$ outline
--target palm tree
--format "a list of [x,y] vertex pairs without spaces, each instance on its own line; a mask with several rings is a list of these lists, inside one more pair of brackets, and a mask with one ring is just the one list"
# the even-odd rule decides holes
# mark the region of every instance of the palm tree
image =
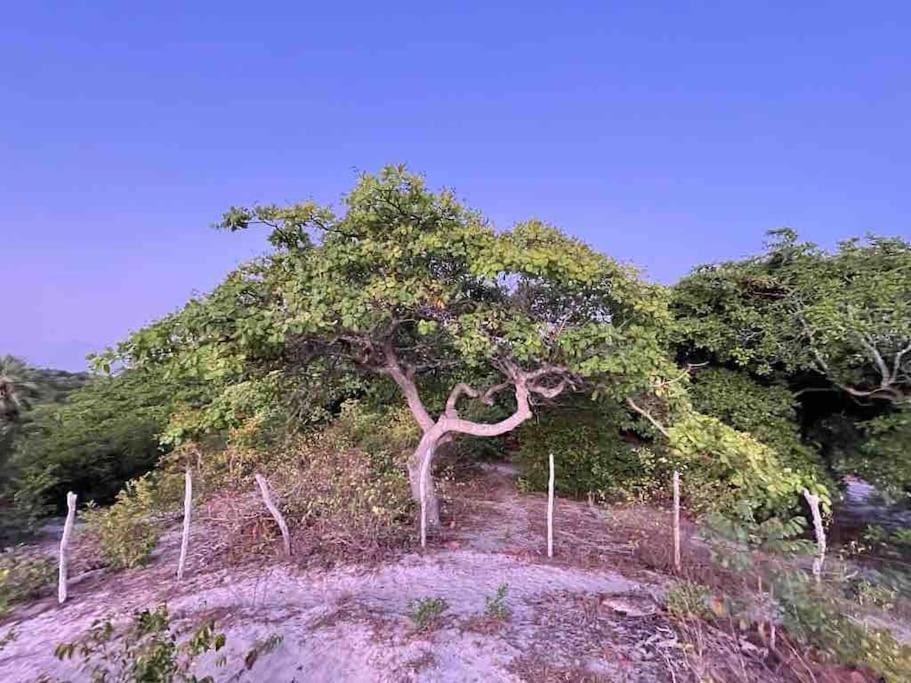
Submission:
[[33,374],[31,368],[22,360],[11,355],[0,356],[0,432],[6,431],[14,424],[18,422],[23,411],[29,408],[29,399],[37,395],[38,387],[31,379]]

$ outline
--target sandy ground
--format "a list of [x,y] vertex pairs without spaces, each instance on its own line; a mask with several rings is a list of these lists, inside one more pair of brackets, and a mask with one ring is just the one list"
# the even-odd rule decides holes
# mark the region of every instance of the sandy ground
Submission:
[[[392,562],[369,567],[349,566],[328,570],[304,570],[290,563],[226,568],[210,567],[206,557],[191,556],[190,576],[178,587],[173,577],[179,540],[175,532],[165,535],[150,567],[116,574],[96,572],[77,578],[70,590],[71,600],[61,607],[49,598],[20,609],[0,627],[0,637],[11,628],[19,635],[0,652],[0,681],[33,681],[42,674],[68,681],[88,680],[72,662],[61,663],[52,656],[55,644],[74,639],[99,618],[121,619],[134,610],[167,602],[171,613],[189,625],[213,615],[227,638],[228,667],[216,667],[214,657],[202,660],[198,673],[214,675],[216,681],[474,681],[569,680],[652,681],[688,680],[674,632],[657,611],[660,583],[627,578],[612,571],[586,569],[542,558],[541,504],[521,505],[506,471],[491,471],[486,480],[489,486],[477,493],[463,512],[466,521],[425,553],[412,553]],[[437,630],[418,634],[408,616],[410,601],[426,597],[443,597],[449,605]],[[513,612],[509,621],[494,623],[484,619],[485,600],[503,583],[508,585],[507,603]],[[252,646],[272,636],[281,636],[281,644],[245,672],[240,664]],[[558,537],[557,553],[574,541]]]

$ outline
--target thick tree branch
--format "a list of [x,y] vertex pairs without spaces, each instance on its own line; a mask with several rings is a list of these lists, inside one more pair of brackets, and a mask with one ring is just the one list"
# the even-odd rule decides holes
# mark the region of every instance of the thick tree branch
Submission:
[[402,368],[398,361],[391,343],[387,343],[384,347],[385,365],[380,368],[381,372],[388,375],[399,387],[406,399],[408,406],[423,432],[427,432],[434,426],[435,422],[428,413],[421,399],[416,385],[413,380]]
[[863,347],[868,351],[876,366],[880,374],[881,378],[880,387],[886,387],[889,383],[891,374],[882,356],[867,336],[858,332],[857,335]]
[[514,381],[510,379],[490,387],[482,394],[477,390],[465,383],[459,383],[454,387],[447,400],[446,407],[444,413],[447,417],[457,417],[457,404],[459,400],[463,395],[473,399],[477,399],[485,405],[493,405],[493,399],[496,394],[514,385]]
[[474,422],[456,417],[443,416],[438,423],[444,432],[454,432],[481,437],[489,437],[498,436],[510,432],[532,416],[529,400],[529,392],[524,379],[520,377],[516,380],[515,393],[517,408],[513,414],[501,421],[487,424]]

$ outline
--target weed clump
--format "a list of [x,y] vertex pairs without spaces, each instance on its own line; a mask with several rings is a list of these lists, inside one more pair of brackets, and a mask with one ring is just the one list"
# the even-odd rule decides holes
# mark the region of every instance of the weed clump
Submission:
[[413,600],[409,606],[409,617],[415,627],[415,630],[420,632],[432,630],[437,627],[441,616],[449,607],[447,601],[441,597],[426,597]]

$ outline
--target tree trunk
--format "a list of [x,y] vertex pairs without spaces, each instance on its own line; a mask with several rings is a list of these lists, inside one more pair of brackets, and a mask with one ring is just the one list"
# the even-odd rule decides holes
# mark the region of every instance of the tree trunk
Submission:
[[413,499],[421,506],[422,534],[422,541],[427,530],[433,530],[440,526],[439,504],[434,485],[432,473],[432,463],[437,447],[443,437],[438,430],[432,429],[424,434],[416,450],[409,459],[408,468],[410,487]]

